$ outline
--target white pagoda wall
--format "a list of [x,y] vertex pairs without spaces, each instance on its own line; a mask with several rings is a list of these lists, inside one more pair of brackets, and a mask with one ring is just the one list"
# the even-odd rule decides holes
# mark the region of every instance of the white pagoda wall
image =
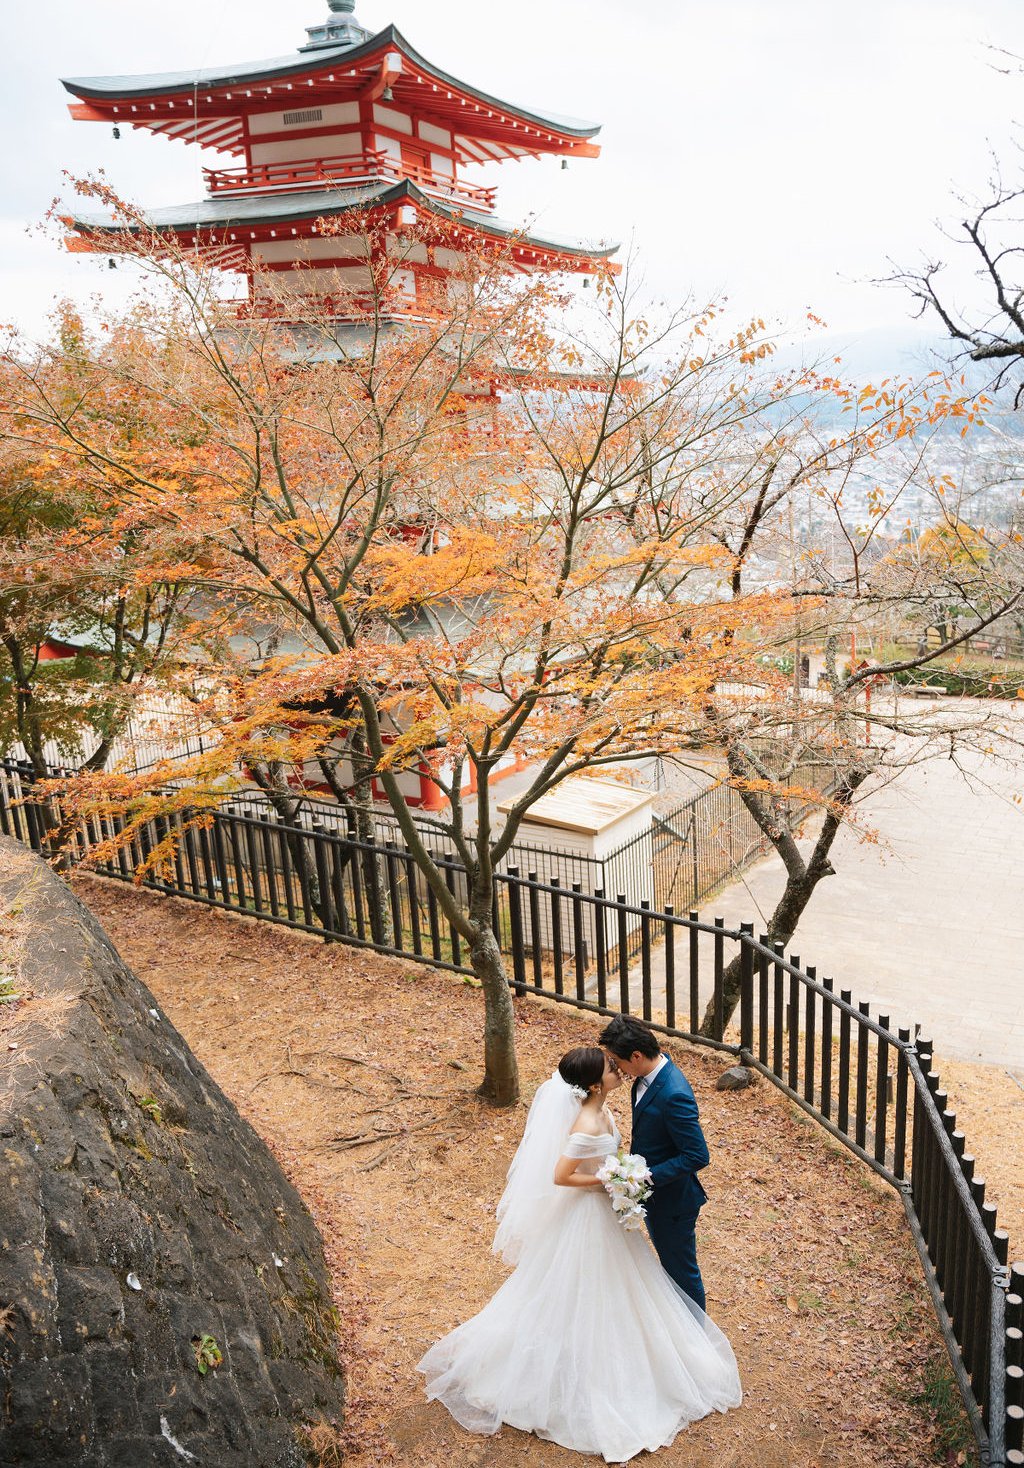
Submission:
[[[285,122],[286,115],[303,111],[301,95],[297,94],[293,107],[279,111],[253,114],[249,119],[250,160],[253,165],[307,161],[322,158],[362,154],[365,147],[383,152],[397,163],[401,162],[403,137],[429,148],[427,161],[434,172],[442,177],[454,177],[456,170],[452,156],[453,140],[450,130],[414,118],[411,114],[378,102],[373,103],[372,120],[382,131],[373,130],[363,135],[359,103],[330,104],[304,110],[320,112],[320,117],[305,123],[291,124]],[[276,137],[265,142],[259,141],[263,135],[286,133],[293,124],[296,129],[296,137]],[[311,126],[319,130],[314,134],[310,132]]]
[[272,142],[252,145],[250,152],[253,164],[263,164],[287,162],[299,162],[340,156],[359,155],[362,151],[362,133],[350,131],[331,135],[276,140]]

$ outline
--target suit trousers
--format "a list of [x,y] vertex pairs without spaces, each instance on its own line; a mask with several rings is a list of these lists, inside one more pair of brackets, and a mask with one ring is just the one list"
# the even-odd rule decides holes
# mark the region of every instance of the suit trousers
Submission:
[[702,1310],[706,1310],[706,1296],[697,1260],[696,1243],[696,1217],[674,1216],[669,1209],[648,1208],[647,1225],[650,1236],[663,1267],[672,1279]]

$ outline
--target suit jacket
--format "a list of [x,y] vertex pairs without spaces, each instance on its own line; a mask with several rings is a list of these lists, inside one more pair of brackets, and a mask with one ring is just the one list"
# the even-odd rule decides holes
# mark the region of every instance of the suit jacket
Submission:
[[697,1175],[710,1161],[707,1145],[698,1118],[698,1108],[690,1083],[670,1058],[666,1056],[666,1062],[637,1104],[635,1083],[632,1092],[633,1101],[631,1150],[645,1157],[653,1178],[654,1190],[646,1205],[649,1215],[665,1212],[679,1219],[695,1218],[707,1196]]

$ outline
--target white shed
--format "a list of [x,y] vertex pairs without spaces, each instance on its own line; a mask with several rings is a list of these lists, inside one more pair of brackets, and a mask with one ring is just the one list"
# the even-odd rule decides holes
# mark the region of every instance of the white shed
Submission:
[[[584,894],[600,889],[611,899],[623,893],[632,906],[653,897],[652,845],[653,796],[619,782],[581,776],[567,779],[533,805],[521,825],[505,864],[517,866],[522,874],[533,870],[543,882],[556,877],[564,888],[578,881]],[[554,927],[550,900],[540,904],[537,938],[542,948],[552,947]],[[563,902],[561,929],[563,952],[574,951],[573,924],[569,902]],[[608,914],[605,925],[606,950],[611,951],[619,942],[615,914]],[[584,934],[591,953],[595,942],[594,908],[585,906]],[[515,798],[496,803],[498,818],[506,816]],[[626,929],[632,932],[640,920],[630,915]]]
[[[598,860],[603,860],[624,844],[651,827],[654,797],[625,784],[584,776],[569,777],[531,807],[517,834],[517,843],[529,845],[550,845]],[[496,809],[504,817],[515,802],[510,799],[498,803]]]

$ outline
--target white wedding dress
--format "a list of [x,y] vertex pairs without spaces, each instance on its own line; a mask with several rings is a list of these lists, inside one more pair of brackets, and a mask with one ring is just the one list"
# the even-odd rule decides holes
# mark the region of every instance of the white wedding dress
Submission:
[[[629,1232],[617,1222],[605,1189],[553,1187],[530,1205],[539,1226],[510,1241],[499,1228],[495,1246],[518,1260],[515,1270],[481,1312],[435,1344],[419,1362],[429,1399],[440,1399],[454,1418],[472,1433],[492,1434],[504,1423],[582,1453],[601,1455],[609,1463],[623,1463],[642,1451],[666,1447],[686,1425],[710,1413],[739,1406],[741,1391],[735,1358],[726,1337],[666,1274],[643,1231]],[[596,1172],[602,1160],[619,1147],[618,1130],[598,1137],[574,1133],[554,1148],[560,1154],[584,1159],[579,1170]]]

